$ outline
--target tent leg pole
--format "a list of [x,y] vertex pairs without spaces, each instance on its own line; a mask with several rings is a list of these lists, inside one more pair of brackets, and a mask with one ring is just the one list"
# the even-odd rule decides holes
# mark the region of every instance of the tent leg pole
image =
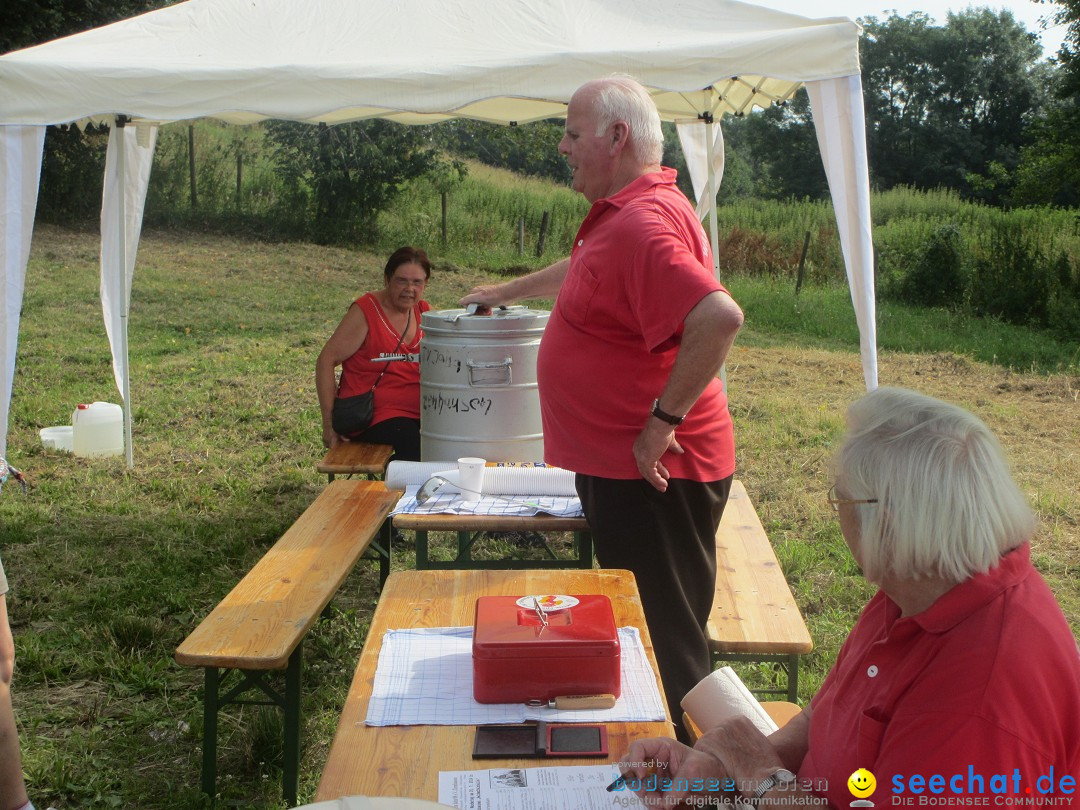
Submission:
[[[709,232],[714,270],[714,275],[719,281],[720,277],[718,247],[717,186],[714,160],[714,156],[717,143],[717,124],[709,118],[706,122],[706,141],[708,148],[708,184],[710,197],[709,214]],[[726,372],[726,363],[720,368],[720,377],[723,390],[727,393]]]
[[124,135],[125,119],[120,116],[115,123],[121,134],[117,158],[118,184],[119,188],[118,203],[119,212],[118,221],[119,255],[120,303],[121,311],[120,349],[123,365],[123,389],[121,393],[124,405],[125,454],[128,469],[133,469],[132,424],[128,338],[129,293],[127,288],[126,221],[126,140]]

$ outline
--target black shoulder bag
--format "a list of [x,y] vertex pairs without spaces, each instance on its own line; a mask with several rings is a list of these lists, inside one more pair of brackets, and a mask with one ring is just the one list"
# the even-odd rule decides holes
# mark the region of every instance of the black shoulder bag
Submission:
[[[350,437],[357,435],[368,428],[372,421],[374,413],[374,391],[379,382],[393,360],[389,360],[374,382],[370,390],[362,394],[349,397],[335,399],[332,409],[332,429],[340,435]],[[410,307],[405,326],[397,344],[391,354],[396,354],[401,346],[411,321],[412,311]]]

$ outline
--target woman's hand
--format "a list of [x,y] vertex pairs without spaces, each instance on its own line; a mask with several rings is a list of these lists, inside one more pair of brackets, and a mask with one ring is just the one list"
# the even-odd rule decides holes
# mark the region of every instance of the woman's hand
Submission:
[[324,426],[323,431],[323,443],[325,448],[332,449],[342,442],[349,442],[350,440],[346,437],[342,436],[334,431],[332,427]]
[[691,795],[718,795],[724,792],[728,776],[719,761],[709,754],[691,748],[671,738],[652,738],[633,742],[618,766],[624,776],[622,789],[633,789],[649,806],[674,807]]
[[714,758],[725,772],[733,778],[740,792],[747,797],[751,796],[757,785],[769,775],[785,765],[777,749],[766,736],[761,733],[748,717],[738,716],[724,721],[703,735],[696,743],[695,749]]

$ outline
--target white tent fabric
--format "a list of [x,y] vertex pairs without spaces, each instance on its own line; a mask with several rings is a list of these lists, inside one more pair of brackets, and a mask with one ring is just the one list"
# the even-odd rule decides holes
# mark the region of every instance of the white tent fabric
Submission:
[[50,124],[118,113],[158,122],[214,117],[238,123],[275,118],[334,123],[379,115],[414,124],[459,116],[499,122],[525,122],[560,115],[574,90],[585,80],[617,71],[630,73],[657,90],[660,112],[669,118],[740,112],[790,97],[802,82],[858,74],[858,25],[844,17],[814,20],[732,0],[682,0],[674,4],[651,0],[405,0],[191,0],[137,17],[0,57],[0,107],[3,123]]
[[679,122],[676,127],[684,157],[686,161],[697,205],[698,218],[703,220],[711,207],[710,202],[714,200],[723,177],[725,165],[725,153],[722,131],[718,122],[711,125],[703,125],[699,122]]
[[807,82],[807,90],[813,112],[819,147],[833,199],[841,245],[860,336],[862,365],[867,390],[877,388],[876,314],[870,208],[863,99],[859,77],[851,76],[826,82]]
[[[13,144],[13,125],[36,126],[126,117],[135,123],[161,123],[207,117],[243,124],[273,118],[332,124],[376,116],[414,125],[461,117],[500,123],[520,123],[562,116],[570,96],[583,81],[616,72],[631,73],[650,89],[663,118],[681,123],[699,122],[789,99],[804,82],[824,88],[814,109],[820,138],[828,140],[826,164],[843,242],[845,258],[859,320],[867,386],[876,386],[872,330],[873,274],[863,235],[869,233],[869,185],[866,171],[864,124],[848,94],[859,83],[858,25],[846,18],[810,19],[732,0],[681,0],[675,5],[642,0],[404,0],[191,0],[91,31],[0,56],[0,140]],[[103,234],[103,240],[123,244],[132,262],[135,244],[127,234]],[[26,171],[5,177],[5,188],[26,184]],[[0,224],[7,256],[11,215]],[[5,309],[3,331],[12,334],[11,318]],[[32,221],[32,201],[19,216]],[[119,290],[131,280],[117,276]],[[838,121],[823,120],[846,112]]]
[[125,447],[129,466],[133,464],[131,421],[130,379],[127,330],[131,290],[146,195],[158,130],[155,125],[115,126],[111,131],[107,152],[101,216],[100,289],[105,324],[113,359],[114,378],[123,400],[125,419]]
[[39,180],[45,130],[43,126],[5,127],[4,137],[0,138],[0,188],[4,195],[0,236],[3,259],[4,279],[0,289],[0,315],[4,319],[0,335],[0,360],[3,364],[0,388],[0,457],[7,457],[7,430],[26,267],[29,255]]

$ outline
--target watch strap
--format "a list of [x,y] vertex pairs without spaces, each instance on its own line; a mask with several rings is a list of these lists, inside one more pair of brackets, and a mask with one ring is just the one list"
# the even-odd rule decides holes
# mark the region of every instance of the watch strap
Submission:
[[796,781],[797,777],[789,770],[782,768],[778,768],[760,783],[749,801],[752,807],[757,808],[760,801],[763,796],[778,785],[789,785]]
[[663,411],[660,407],[658,398],[654,400],[651,415],[670,425],[678,426],[683,423],[685,416],[676,416]]

